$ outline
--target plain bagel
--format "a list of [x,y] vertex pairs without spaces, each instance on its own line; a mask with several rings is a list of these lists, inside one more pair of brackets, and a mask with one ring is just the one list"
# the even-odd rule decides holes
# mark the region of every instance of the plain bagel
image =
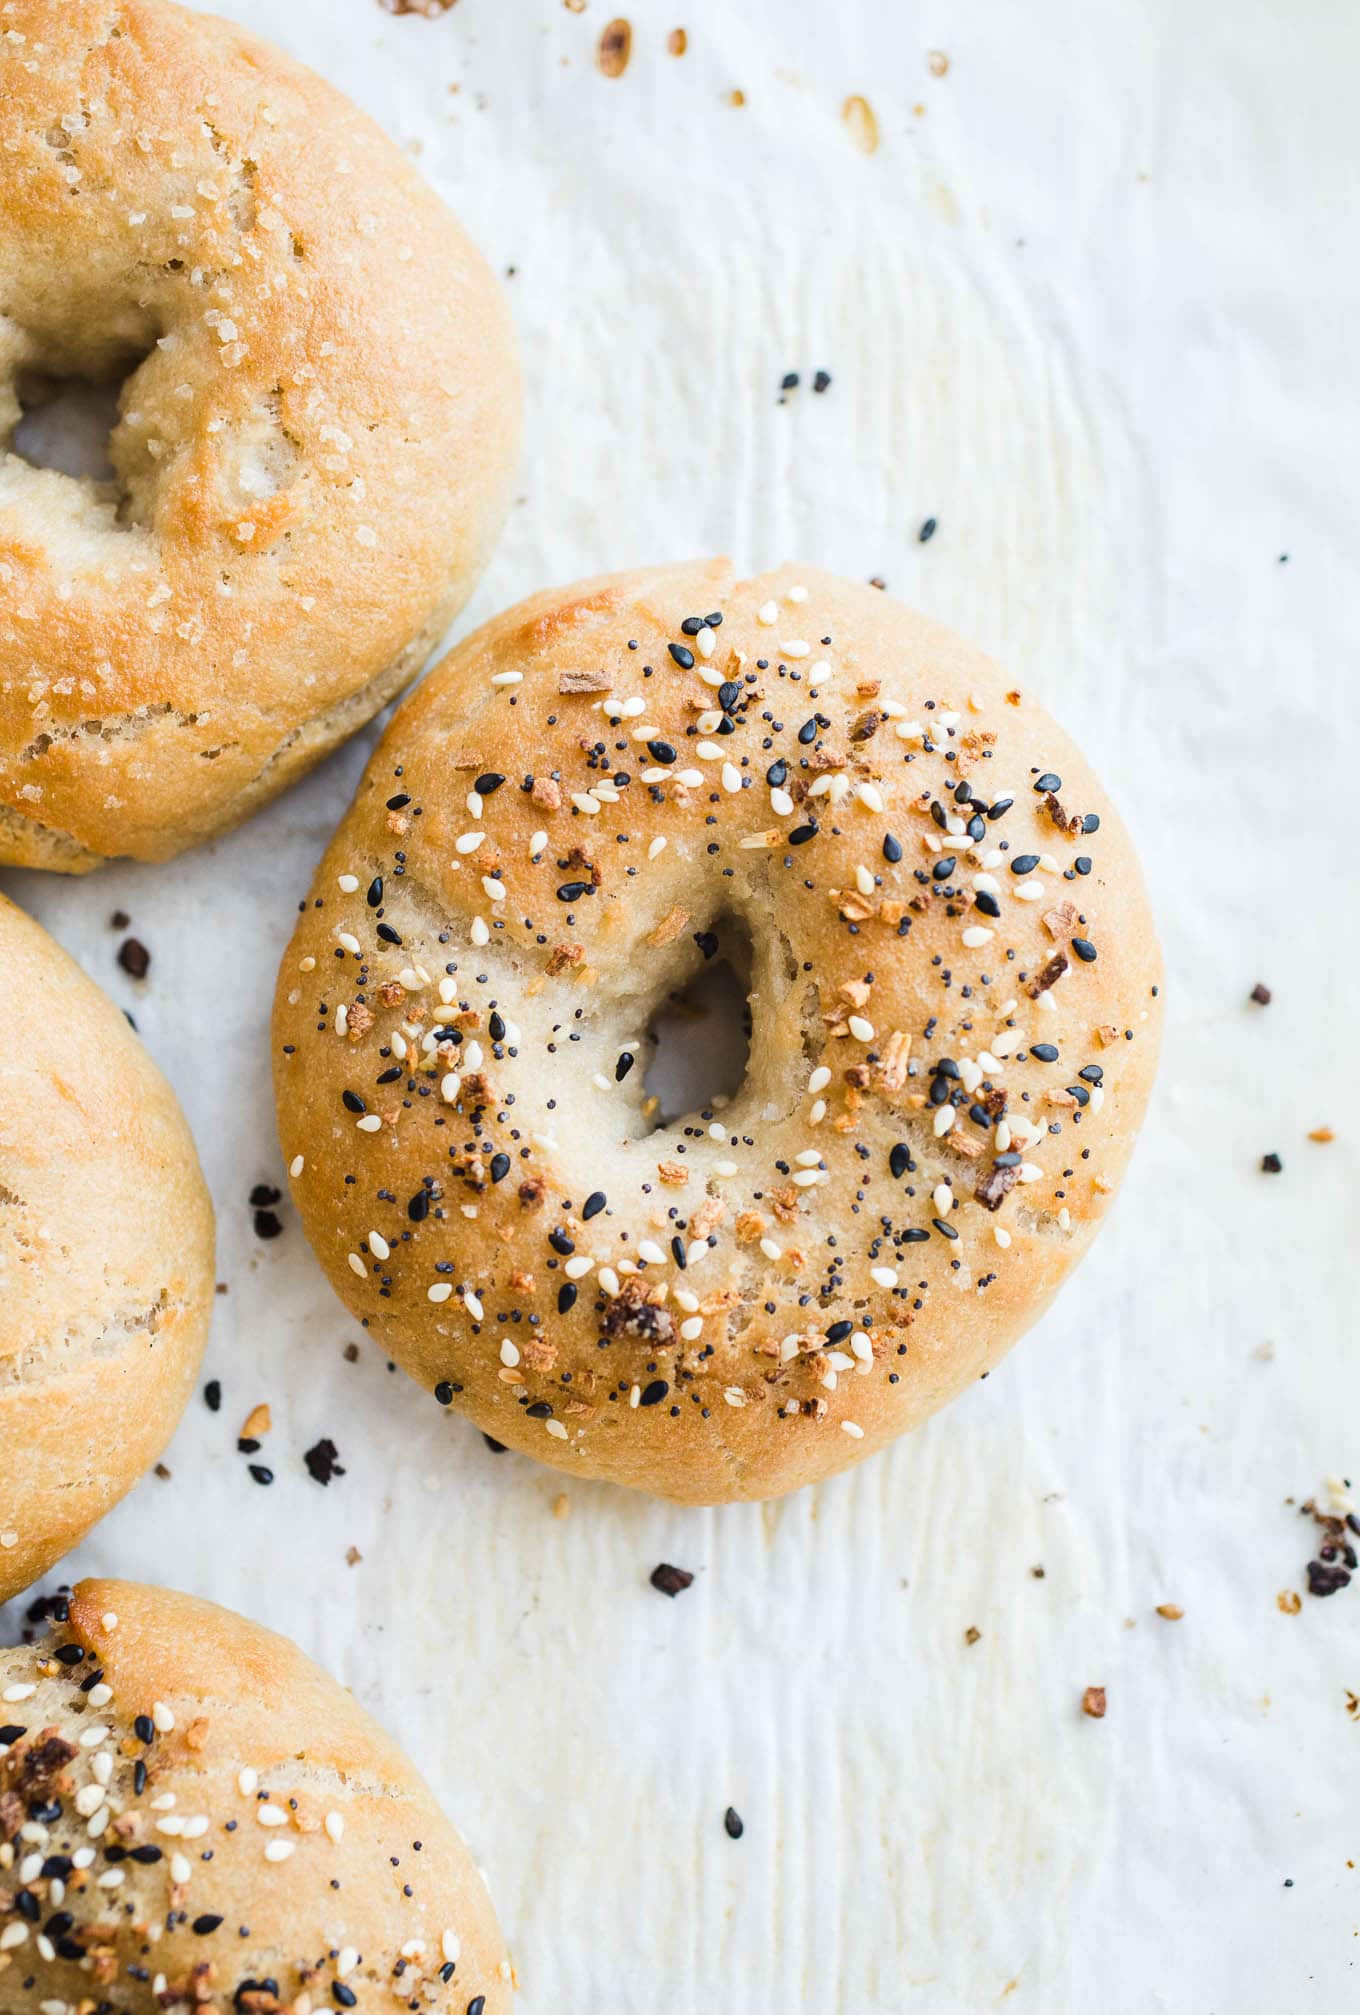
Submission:
[[86,1581],[56,1605],[55,1627],[35,1644],[0,1653],[0,2004],[8,2015],[335,2015],[336,2009],[438,2011],[438,2015],[504,2015],[511,2005],[510,1968],[485,1888],[464,1847],[406,1756],[348,1695],[286,1640],[208,1602],[123,1581]]
[[[837,1470],[909,1428],[990,1368],[1044,1307],[1095,1231],[1121,1174],[1147,1099],[1159,1038],[1158,951],[1133,847],[1088,766],[1050,718],[978,651],[878,592],[793,566],[747,582],[720,561],[605,578],[534,598],[478,631],[446,659],[395,717],[320,865],[280,972],[273,1031],[280,1132],[296,1204],[332,1284],[387,1353],[495,1438],[563,1468],[694,1501],[774,1495]],[[719,948],[745,970],[753,1028],[746,1079],[732,1100],[654,1129],[642,1045],[656,1007]]]
[[[330,85],[236,26],[158,0],[8,0],[0,27],[0,861],[80,872],[115,854],[161,860],[243,819],[365,722],[414,674],[470,592],[503,519],[518,441],[519,381],[509,317],[488,267],[397,146]],[[103,484],[32,466],[8,449],[23,409],[52,379],[125,380],[109,451],[115,480]]]
[[119,1010],[38,925],[0,896],[0,1477],[0,1601],[13,1595],[51,1567],[154,1464],[171,1437],[203,1356],[214,1289],[212,1209],[192,1140],[175,1096]]

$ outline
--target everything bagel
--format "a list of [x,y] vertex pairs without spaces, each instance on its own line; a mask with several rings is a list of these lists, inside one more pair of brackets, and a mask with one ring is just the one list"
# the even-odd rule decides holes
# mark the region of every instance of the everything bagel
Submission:
[[0,1650],[0,2002],[8,2015],[311,2015],[335,2009],[429,2011],[431,2015],[507,2015],[512,1999],[510,1968],[484,1885],[458,1837],[406,1756],[345,1692],[286,1640],[224,1609],[170,1591],[117,1581],[88,1581],[47,1605],[54,1625],[36,1644]]
[[[1124,1167],[1149,1092],[1159,1035],[1158,952],[1134,851],[1092,773],[1065,735],[983,655],[880,593],[797,567],[745,582],[720,561],[618,576],[539,596],[490,623],[452,653],[395,717],[320,865],[279,975],[273,1044],[281,1139],[306,1233],[343,1300],[412,1376],[495,1438],[563,1468],[694,1502],[775,1495],[839,1469],[911,1427],[989,1368],[1042,1310],[1093,1234]],[[731,1101],[655,1127],[643,1044],[656,1009],[717,944],[743,969],[752,1026],[747,1077]]]
[[[156,0],[10,0],[0,19],[0,861],[81,872],[114,854],[161,860],[243,819],[366,721],[413,675],[471,590],[504,515],[517,441],[520,388],[507,312],[486,265],[398,148],[349,102],[314,75],[230,24]],[[123,383],[106,484],[32,466],[9,448],[24,408],[66,378]]]

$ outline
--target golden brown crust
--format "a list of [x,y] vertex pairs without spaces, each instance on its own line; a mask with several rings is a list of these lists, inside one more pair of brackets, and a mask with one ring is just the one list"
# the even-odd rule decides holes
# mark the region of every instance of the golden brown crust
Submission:
[[[518,437],[519,380],[507,310],[485,263],[396,146],[323,80],[232,25],[158,0],[11,0],[0,36],[0,663],[0,860],[79,872],[116,853],[161,860],[243,818],[371,716],[415,672],[471,590],[504,515]],[[144,357],[125,387],[111,449],[120,495],[5,455],[22,385],[41,375],[116,377]]]
[[[796,567],[743,583],[716,561],[615,577],[537,596],[488,625],[447,658],[395,718],[319,868],[280,975],[273,1030],[281,1135],[305,1229],[338,1292],[394,1358],[498,1439],[564,1468],[695,1501],[772,1495],[835,1471],[913,1425],[989,1367],[1042,1310],[1096,1228],[1130,1151],[1156,1065],[1159,957],[1134,850],[1093,774],[1065,735],[979,652],[879,593]],[[730,949],[749,937],[754,1031],[747,1080],[731,1104],[649,1132],[637,1050],[657,1003],[698,964],[711,931]],[[506,779],[468,799],[481,771]]]
[[0,1599],[7,1599],[48,1569],[136,1482],[167,1445],[194,1381],[206,1340],[214,1285],[212,1209],[189,1131],[173,1093],[116,1007],[31,919],[0,897],[0,1487]]
[[483,1995],[485,2015],[504,2015],[511,2002],[508,1961],[484,1885],[461,1842],[402,1750],[293,1644],[217,1606],[168,1591],[114,1581],[83,1581],[73,1594],[67,1621],[39,1646],[0,1652],[0,1719],[10,1731],[0,1758],[0,2004],[9,2015],[100,2006],[117,2014],[298,2015],[346,2006],[416,2007],[461,2015]]

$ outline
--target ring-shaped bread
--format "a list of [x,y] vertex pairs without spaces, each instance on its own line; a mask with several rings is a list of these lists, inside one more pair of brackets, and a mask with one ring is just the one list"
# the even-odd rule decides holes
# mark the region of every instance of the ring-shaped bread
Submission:
[[[720,562],[617,576],[538,596],[484,627],[447,658],[394,718],[317,871],[279,975],[273,1038],[281,1137],[305,1230],[340,1296],[395,1360],[494,1437],[562,1468],[693,1501],[768,1496],[823,1476],[884,1444],[984,1373],[1043,1309],[1102,1219],[1142,1118],[1157,1053],[1159,956],[1134,849],[1088,765],[1052,720],[979,652],[876,591],[797,567],[741,582]],[[644,1046],[656,1009],[718,951],[742,970],[752,1019],[747,1077],[732,1099],[656,1126]]]
[[[0,19],[0,861],[82,872],[114,854],[161,860],[243,819],[366,721],[414,674],[470,592],[503,518],[518,437],[519,381],[507,310],[486,264],[398,147],[329,84],[234,25],[157,0],[10,0]],[[123,382],[106,483],[31,465],[10,447],[23,410],[55,379]]]

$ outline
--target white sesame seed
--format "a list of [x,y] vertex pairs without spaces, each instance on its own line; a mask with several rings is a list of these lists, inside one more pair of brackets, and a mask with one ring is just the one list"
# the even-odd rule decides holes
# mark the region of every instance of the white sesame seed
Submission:
[[171,1856],[170,1867],[171,1878],[174,1883],[182,1886],[190,1881],[193,1871],[191,1862],[182,1854],[177,1852]]
[[856,885],[859,893],[866,896],[873,894],[875,887],[875,880],[873,874],[861,863],[855,869]]
[[11,1685],[5,1689],[1,1697],[5,1703],[17,1703],[31,1698],[37,1691],[36,1685],[32,1683],[22,1682]]
[[528,848],[531,858],[536,858],[547,846],[549,837],[546,831],[540,829],[534,832],[530,837]]
[[1008,1248],[1012,1242],[1012,1236],[1009,1230],[1000,1225],[995,1225],[993,1233],[996,1244],[1003,1249]]
[[427,1289],[427,1299],[433,1303],[442,1303],[451,1297],[453,1290],[451,1283],[445,1282],[436,1282]]
[[857,786],[855,794],[858,801],[871,811],[881,813],[884,809],[884,803],[881,792],[877,786],[868,782],[862,782]]
[[943,1137],[954,1125],[956,1115],[953,1106],[949,1104],[944,1104],[937,1109],[933,1124],[933,1131],[936,1138]]
[[802,1168],[795,1172],[792,1178],[793,1183],[799,1187],[812,1187],[824,1179],[826,1172],[817,1168]]
[[505,671],[492,675],[490,682],[493,687],[507,686],[520,683],[523,679],[523,673],[518,671]]
[[441,1953],[444,1960],[451,1964],[456,1964],[460,1956],[461,1950],[460,1941],[452,1929],[445,1929],[441,1936]]
[[489,900],[493,902],[500,902],[506,899],[506,890],[504,884],[497,878],[487,875],[481,878],[484,892]]
[[830,1083],[832,1074],[830,1068],[824,1065],[820,1065],[813,1070],[809,1079],[807,1089],[810,1094],[816,1094],[823,1090]]
[[340,874],[337,879],[339,889],[346,894],[357,892],[360,885],[358,877],[352,874]]
[[871,1269],[871,1277],[877,1285],[885,1289],[894,1288],[898,1282],[898,1274],[894,1268],[880,1266]]
[[847,1419],[840,1422],[841,1430],[855,1439],[863,1438],[864,1430],[859,1424]]
[[266,1846],[264,1852],[265,1860],[272,1863],[283,1862],[294,1853],[295,1841],[279,1838],[270,1841]]
[[490,934],[489,927],[483,918],[479,916],[473,919],[470,928],[470,940],[473,945],[479,947],[484,946],[489,942]]
[[247,1766],[242,1768],[238,1774],[237,1787],[240,1794],[246,1797],[252,1796],[258,1785],[258,1773],[254,1768]]
[[954,1202],[954,1198],[951,1186],[947,1181],[943,1181],[935,1187],[932,1196],[932,1201],[937,1214],[943,1217],[947,1216]]
[[501,1364],[511,1369],[520,1363],[520,1353],[516,1345],[508,1337],[501,1341],[499,1348],[499,1353]]
[[465,1308],[475,1321],[480,1322],[484,1316],[483,1304],[473,1290],[467,1288],[462,1295]]
[[263,1802],[257,1808],[256,1813],[257,1823],[268,1828],[283,1826],[288,1823],[288,1814],[284,1809],[270,1802]]
[[639,1242],[638,1251],[641,1258],[651,1264],[665,1264],[666,1254],[653,1240],[643,1240]]
[[735,1408],[741,1408],[745,1406],[747,1401],[745,1392],[739,1387],[726,1387],[723,1395],[727,1404]]
[[301,1154],[297,1154],[289,1164],[289,1176],[294,1179],[299,1178],[305,1168],[305,1157]]
[[563,1423],[555,1419],[548,1419],[545,1423],[546,1431],[555,1438],[564,1440],[568,1439],[568,1430]]
[[483,830],[475,830],[459,835],[455,842],[455,850],[459,855],[466,856],[475,852],[481,845],[486,837]]
[[783,817],[790,815],[793,811],[793,800],[790,794],[781,787],[773,787],[770,795],[771,807],[777,816]]
[[962,941],[965,947],[972,949],[979,948],[993,938],[994,934],[993,930],[984,926],[970,926],[962,932]]
[[657,858],[667,845],[667,839],[663,836],[657,836],[649,843],[648,852],[648,859],[653,860]]
[[1039,900],[1045,893],[1045,885],[1039,880],[1029,880],[1019,884],[1012,889],[1012,893],[1018,900],[1030,902]]
[[335,1963],[335,1976],[343,1982],[355,1969],[360,1961],[357,1949],[352,1946],[342,1947],[338,1954]]
[[582,1278],[591,1270],[595,1263],[591,1256],[582,1254],[574,1254],[566,1262],[564,1270],[568,1278],[574,1280]]
[[376,1114],[367,1114],[356,1120],[356,1130],[371,1134],[381,1130],[382,1122],[381,1117]]
[[759,1243],[762,1254],[770,1261],[778,1261],[782,1256],[782,1248],[773,1240],[769,1238],[762,1238]]
[[873,1040],[875,1031],[871,1022],[859,1015],[850,1015],[847,1024],[850,1034],[859,1041],[867,1043]]
[[324,1828],[328,1836],[334,1843],[338,1844],[343,1836],[345,1823],[343,1815],[339,1811],[333,1810],[326,1814],[324,1822]]
[[777,622],[779,613],[777,602],[768,599],[757,611],[757,620],[762,626],[771,627]]
[[806,640],[794,638],[782,642],[779,647],[784,656],[795,659],[803,659],[811,654],[811,646]]
[[441,1099],[447,1103],[455,1103],[458,1097],[462,1082],[461,1075],[456,1072],[450,1072],[441,1077],[440,1090]]
[[360,952],[360,945],[358,940],[352,933],[341,931],[336,933],[338,942],[343,949],[353,955],[358,956]]
[[742,780],[740,771],[734,763],[724,762],[721,773],[721,780],[724,790],[731,794],[739,793],[742,788]]
[[384,1237],[375,1231],[369,1231],[368,1242],[371,1253],[380,1261],[384,1261],[390,1257],[390,1246]]
[[797,1153],[795,1160],[800,1167],[815,1167],[820,1163],[822,1158],[820,1152],[814,1149],[805,1149]]
[[571,802],[579,811],[588,816],[598,815],[602,808],[598,799],[588,792],[571,793]]

